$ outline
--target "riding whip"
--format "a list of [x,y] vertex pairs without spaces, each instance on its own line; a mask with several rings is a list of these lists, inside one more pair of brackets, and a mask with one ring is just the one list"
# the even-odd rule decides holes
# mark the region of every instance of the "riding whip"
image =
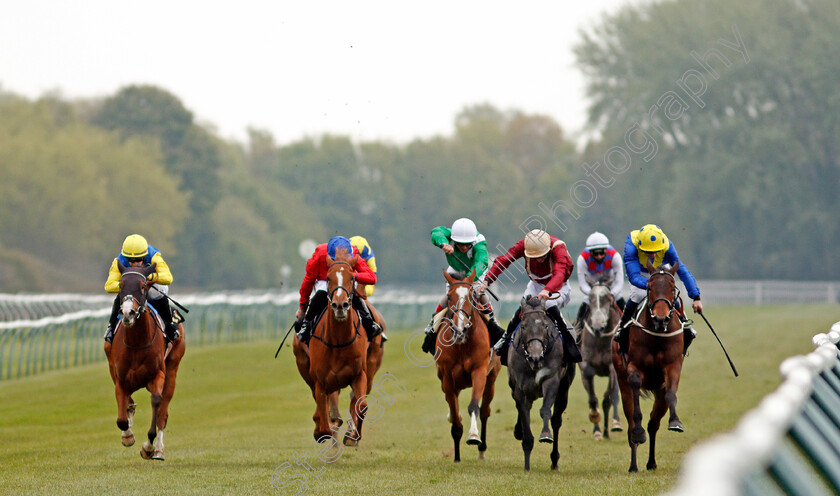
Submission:
[[185,313],[189,313],[189,309],[183,306],[172,298],[165,292],[160,290],[152,285],[152,289],[155,289],[157,292],[165,297],[173,304],[181,310],[185,312]]
[[[473,270],[468,267],[467,267],[465,263],[458,258],[453,255],[452,259],[453,258],[457,260],[463,266],[465,270],[469,271]],[[488,288],[490,287],[485,287],[486,291],[497,301],[499,301],[499,298]]]
[[274,358],[276,359],[279,354],[279,352],[285,342],[286,339],[291,331],[294,327],[295,326],[295,322],[294,321],[285,335],[278,348]]
[[709,322],[701,311],[699,313],[719,343],[736,377],[739,375],[734,365],[727,352],[720,339]]

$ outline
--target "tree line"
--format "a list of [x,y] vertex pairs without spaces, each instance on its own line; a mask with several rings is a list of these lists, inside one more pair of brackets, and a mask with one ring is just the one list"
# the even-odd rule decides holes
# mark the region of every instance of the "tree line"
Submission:
[[383,141],[355,142],[346,136],[323,134],[280,145],[267,130],[251,129],[246,144],[222,139],[212,129],[199,124],[177,96],[160,87],[131,85],[98,99],[72,100],[49,94],[33,101],[5,91],[0,96],[0,291],[101,291],[109,265],[125,235],[138,231],[163,252],[181,289],[202,290],[229,288],[296,288],[304,272],[298,246],[304,238],[324,242],[334,234],[366,236],[376,252],[382,284],[441,283],[442,254],[429,243],[430,229],[470,216],[487,239],[491,255],[499,255],[531,228],[542,227],[566,241],[574,258],[591,231],[605,232],[619,251],[628,232],[650,222],[661,225],[697,278],[838,279],[840,270],[830,261],[839,239],[837,187],[840,182],[837,74],[840,62],[833,54],[840,23],[837,5],[827,0],[673,0],[626,7],[581,33],[575,52],[591,103],[586,134],[592,137],[581,151],[553,118],[482,103],[466,106],[454,118],[454,133],[400,144]]

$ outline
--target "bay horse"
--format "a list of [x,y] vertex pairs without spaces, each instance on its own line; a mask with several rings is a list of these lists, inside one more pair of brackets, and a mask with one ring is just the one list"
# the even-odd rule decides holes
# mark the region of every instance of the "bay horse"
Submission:
[[147,278],[156,271],[156,263],[143,267],[127,267],[119,263],[119,270],[121,274],[119,295],[121,319],[115,330],[112,343],[105,343],[105,353],[108,359],[110,375],[115,385],[115,392],[118,410],[117,424],[122,433],[122,444],[128,448],[136,442],[131,428],[135,411],[135,404],[131,395],[144,386],[151,394],[152,416],[151,426],[139,453],[145,459],[164,460],[164,448],[163,435],[168,419],[168,406],[174,394],[179,363],[185,352],[185,338],[183,325],[179,323],[180,337],[167,347],[163,333],[164,324],[154,311],[147,304],[148,292],[152,285]]
[[334,435],[330,425],[329,396],[347,386],[351,386],[349,424],[343,440],[345,445],[356,446],[361,437],[362,425],[367,408],[366,396],[377,367],[371,365],[377,363],[379,350],[369,357],[369,343],[359,315],[351,309],[351,300],[355,294],[355,265],[360,257],[351,255],[344,250],[337,250],[335,260],[327,256],[328,268],[327,276],[329,307],[314,329],[309,345],[310,368],[309,375],[314,383],[314,393],[316,404],[314,439],[319,442]]
[[[295,333],[292,347],[299,373],[309,387],[315,400],[315,382],[310,373],[311,368],[309,345],[300,341]],[[367,392],[371,391],[374,376],[381,366],[384,355],[384,345],[380,334],[370,343],[367,353]],[[338,403],[339,390],[328,395],[329,426],[337,428],[343,424],[343,420],[340,414]],[[386,329],[386,323],[384,317],[375,309],[371,303],[366,302],[375,320],[382,328],[382,335]],[[365,284],[357,284],[355,297],[360,297],[366,299]],[[313,418],[317,426],[319,421],[317,417],[318,413],[317,408]]]
[[654,402],[646,430],[650,437],[650,450],[646,469],[656,470],[655,451],[656,435],[666,411],[670,411],[668,430],[682,432],[684,428],[676,412],[677,394],[683,360],[683,325],[679,318],[676,307],[679,296],[675,276],[680,263],[671,266],[664,264],[655,269],[649,262],[647,266],[649,273],[646,302],[631,322],[630,326],[621,332],[629,332],[629,345],[626,357],[620,353],[618,342],[612,343],[612,359],[616,370],[624,412],[628,425],[628,440],[631,450],[631,463],[628,472],[637,472],[637,446],[646,442],[646,434],[641,425],[642,417],[639,400],[642,391],[653,392]]
[[[442,271],[449,285],[447,296],[447,309],[437,334],[435,357],[437,372],[449,409],[448,419],[451,424],[451,434],[454,445],[454,462],[460,462],[460,440],[463,434],[463,426],[459,408],[458,394],[464,389],[472,387],[471,399],[467,409],[471,421],[466,444],[478,445],[479,459],[483,459],[487,448],[486,439],[487,421],[490,415],[490,404],[494,396],[495,382],[501,368],[501,362],[495,354],[491,355],[491,344],[487,326],[476,305],[478,298],[472,288],[475,278],[475,269],[463,280],[459,280]],[[478,426],[479,417],[481,422],[480,433]]]
[[544,425],[539,438],[540,443],[552,443],[551,462],[551,470],[558,470],[559,451],[558,446],[558,433],[562,423],[562,415],[568,404],[568,394],[575,375],[576,368],[563,362],[563,346],[553,320],[547,315],[544,300],[537,297],[523,297],[521,301],[521,322],[508,351],[508,371],[511,394],[516,404],[518,415],[513,437],[521,441],[524,457],[524,471],[530,471],[530,456],[535,441],[530,426],[530,412],[534,401],[539,398],[543,398],[543,404],[539,411]]
[[[609,431],[623,431],[619,417],[619,391],[616,373],[612,360],[611,341],[620,323],[621,311],[616,303],[610,288],[615,279],[615,274],[607,275],[603,272],[597,280],[586,274],[585,277],[591,288],[588,298],[589,310],[587,314],[578,324],[578,338],[582,356],[580,367],[581,379],[588,396],[589,419],[593,424],[593,436],[595,440],[609,437]],[[595,393],[594,376],[608,377],[608,386],[603,396],[602,404],[604,418],[603,435],[600,427],[601,413],[598,409],[598,401]],[[611,407],[612,409],[612,424],[608,427]]]

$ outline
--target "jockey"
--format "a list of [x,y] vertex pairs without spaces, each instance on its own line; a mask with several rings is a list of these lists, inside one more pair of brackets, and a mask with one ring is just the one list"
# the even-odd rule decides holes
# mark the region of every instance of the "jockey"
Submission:
[[[634,317],[640,303],[647,295],[647,283],[649,275],[647,266],[649,262],[655,267],[665,264],[673,265],[679,263],[677,274],[687,289],[688,295],[693,301],[692,308],[695,313],[702,313],[703,308],[700,297],[700,292],[695,279],[687,267],[680,260],[674,244],[669,242],[668,238],[660,228],[653,224],[647,224],[639,230],[632,231],[626,238],[624,250],[624,262],[628,278],[631,284],[630,300],[626,305],[621,320],[621,324],[614,338],[619,344],[621,353],[626,354],[628,345],[628,333],[621,333]],[[689,326],[685,326],[683,335],[685,355],[691,342],[696,336],[696,331]],[[684,310],[679,308],[680,304],[679,299],[674,302],[681,320],[686,323]]]
[[[589,296],[592,286],[587,282],[586,276],[596,280],[604,274],[608,277],[614,277],[610,290],[618,306],[623,310],[625,303],[624,299],[621,295],[624,284],[624,269],[621,255],[611,246],[607,237],[599,232],[594,232],[586,239],[586,247],[577,258],[576,265],[580,290],[585,296]],[[581,305],[576,320],[580,323],[585,317],[589,308],[588,300],[584,300]]]
[[[119,293],[121,276],[119,264],[128,267],[148,266],[152,263],[156,264],[156,272],[150,275],[150,281],[154,282],[152,288],[156,291],[148,291],[148,301],[161,317],[164,324],[164,333],[168,342],[178,339],[179,335],[177,324],[173,323],[172,313],[167,296],[169,286],[173,281],[173,277],[167,264],[164,260],[160,251],[148,243],[144,237],[138,234],[131,234],[124,239],[121,252],[112,262],[104,288],[107,293]],[[104,338],[107,342],[111,343],[115,332],[120,305],[119,296],[116,296]]]
[[[546,301],[546,312],[554,321],[562,337],[565,360],[570,363],[581,362],[581,354],[560,312],[560,308],[569,303],[571,291],[568,281],[574,268],[564,242],[542,230],[535,229],[531,231],[521,240],[508,250],[506,254],[496,258],[483,283],[485,285],[492,284],[511,263],[520,258],[525,258],[525,269],[530,279],[523,296],[537,296]],[[505,364],[507,357],[508,342],[520,322],[521,308],[518,308],[508,326],[502,338],[493,347]],[[558,293],[559,297],[555,299],[548,299],[552,293]]]
[[[295,318],[300,325],[297,335],[301,342],[308,343],[314,330],[313,325],[315,318],[319,316],[327,306],[329,300],[327,279],[328,265],[327,256],[334,259],[337,251],[345,251],[355,256],[359,255],[358,250],[351,244],[350,240],[342,236],[337,236],[330,239],[328,243],[317,246],[313,254],[306,264],[306,272],[301,284],[299,306]],[[368,339],[372,340],[381,333],[381,327],[373,318],[364,300],[360,298],[352,297],[352,306],[359,312],[363,325],[367,331]],[[357,282],[364,284],[372,285],[376,283],[376,275],[370,268],[364,259],[359,257],[354,268]],[[314,287],[315,293],[310,301],[310,294]]]
[[[366,238],[357,235],[350,238],[350,241],[353,246],[358,252],[360,257],[365,260],[372,271],[377,274],[376,260],[375,255]],[[369,297],[373,295],[375,290],[375,284],[365,284],[365,297]],[[388,338],[383,330],[381,333],[383,343],[388,340]]]
[[[486,240],[483,235],[479,233],[473,221],[467,218],[460,218],[453,222],[451,229],[444,226],[435,227],[431,232],[431,243],[445,252],[448,265],[446,270],[449,275],[462,281],[475,269],[475,280],[480,282],[484,279],[489,263]],[[492,342],[499,338],[504,332],[494,315],[492,306],[486,294],[482,292],[478,298],[477,307],[482,314],[487,318],[488,328]],[[425,330],[425,337],[422,350],[434,355],[436,341],[435,316],[444,309],[447,303],[448,283],[447,290],[437,306],[430,321]]]
[[[377,270],[375,255],[367,240],[361,236],[354,236],[349,239],[354,248],[357,250],[361,258],[365,260],[372,271],[376,274]],[[367,298],[373,295],[375,288],[375,284],[365,285],[365,291]]]

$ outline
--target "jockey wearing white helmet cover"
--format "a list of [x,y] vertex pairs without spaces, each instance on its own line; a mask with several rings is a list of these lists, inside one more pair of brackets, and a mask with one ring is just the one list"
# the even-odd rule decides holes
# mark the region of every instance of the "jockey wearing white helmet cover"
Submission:
[[[606,235],[599,232],[594,232],[586,239],[586,247],[577,258],[576,265],[580,290],[587,298],[591,290],[591,286],[589,281],[593,281],[613,279],[610,285],[610,291],[620,308],[624,309],[624,300],[621,295],[624,285],[624,270],[622,257],[611,245]],[[584,300],[578,312],[577,320],[581,321],[585,316],[588,310],[588,302]]]

